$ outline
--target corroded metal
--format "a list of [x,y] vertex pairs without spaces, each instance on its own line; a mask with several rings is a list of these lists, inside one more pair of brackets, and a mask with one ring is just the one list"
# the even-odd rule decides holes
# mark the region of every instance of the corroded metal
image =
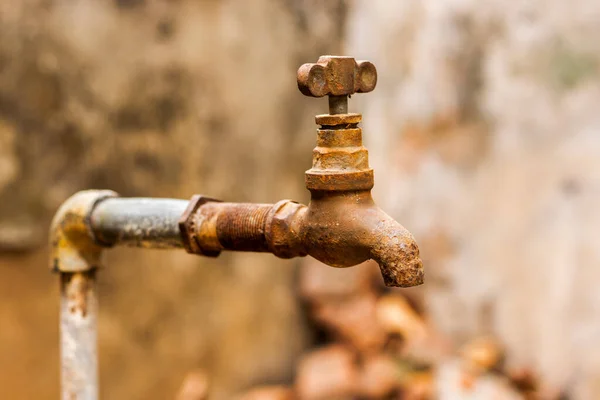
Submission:
[[97,339],[97,302],[95,286],[95,270],[100,266],[102,247],[95,241],[90,224],[90,216],[95,206],[103,200],[117,196],[116,192],[101,190],[90,190],[77,193],[68,199],[58,210],[52,222],[50,230],[50,267],[54,270],[60,272],[60,319],[61,391],[63,399],[73,399],[94,400],[98,398]]
[[356,61],[348,57],[323,56],[314,64],[305,64],[298,70],[298,87],[303,94],[315,97],[329,95],[329,115],[318,115],[315,122],[320,126],[317,132],[317,145],[313,152],[313,166],[306,173],[306,185],[311,194],[311,201],[305,214],[301,236],[307,253],[325,263],[337,267],[353,266],[370,258],[378,262],[386,286],[412,286],[422,284],[424,276],[418,248],[411,234],[401,225],[376,206],[370,193],[374,183],[373,170],[369,167],[367,150],[362,143],[362,130],[357,126],[361,121],[361,114],[347,114],[347,105],[340,106],[341,101],[354,93],[364,93],[374,90],[377,80],[375,65],[367,61]]
[[66,400],[96,400],[98,396],[97,317],[97,304],[95,270],[80,272],[64,272],[60,274],[60,344],[61,366],[61,399]]
[[188,205],[186,200],[147,198],[109,198],[98,203],[94,208],[90,218],[90,224],[95,240],[104,246],[110,246],[121,245],[133,247],[152,248],[182,248],[183,244],[178,224],[178,220]]
[[317,116],[317,145],[313,151],[313,166],[306,173],[306,187],[311,193],[310,205],[306,206],[285,200],[274,205],[208,202],[199,197],[180,223],[185,243],[191,243],[186,248],[189,252],[206,255],[217,255],[223,250],[271,252],[280,257],[311,256],[333,267],[349,267],[371,259],[378,262],[386,285],[406,287],[422,284],[424,275],[418,248],[412,235],[401,225],[376,206],[370,193],[374,183],[373,172],[368,163],[368,150],[362,145],[361,114],[347,114],[347,96],[373,90],[377,80],[375,67],[368,61],[356,61],[349,57],[324,56],[315,64],[305,64],[298,70],[298,85],[303,94],[315,97],[330,95],[330,114]]
[[104,199],[118,196],[115,192],[107,190],[85,190],[77,193],[65,201],[54,216],[50,229],[50,268],[57,271],[66,272],[84,271],[92,269],[99,265],[102,247],[96,243],[91,232],[89,221],[90,214],[95,205]]
[[339,56],[321,56],[316,63],[308,63],[301,66],[298,71],[297,77],[297,81],[299,89],[304,95],[315,97],[322,97],[326,95],[337,96],[347,96],[356,93],[366,93],[371,91],[375,88],[377,80],[377,75],[375,66],[370,61],[356,61],[353,57]]
[[[196,211],[185,214],[180,221],[180,227],[184,236],[184,242],[190,244],[185,248],[188,252],[201,255],[216,256],[223,250],[270,252],[282,258],[287,258],[304,255],[291,227],[291,222],[304,207],[290,200],[284,200],[276,204],[231,203],[223,202],[206,202],[201,198],[193,198],[189,206]],[[202,202],[201,206],[197,206],[198,202]]]
[[209,251],[211,250],[201,248],[199,242],[189,235],[188,232],[194,232],[197,220],[194,216],[199,207],[209,202],[222,202],[219,200],[202,195],[196,194],[190,200],[187,207],[181,216],[178,222],[180,232],[185,250],[189,253],[202,255],[210,257],[215,257],[220,254],[220,250],[216,251]]
[[299,90],[307,96],[318,97],[329,96],[329,115],[346,114],[348,110],[348,97],[356,93],[366,93],[371,91],[375,88],[377,81],[377,73],[374,65],[368,61],[356,61],[353,57],[335,56],[321,56],[317,62],[304,64],[299,69],[297,75],[297,82]]
[[367,150],[362,143],[362,129],[357,126],[361,119],[360,114],[349,114],[345,115],[336,115],[334,119],[332,115],[316,116],[316,121],[322,125],[317,131],[317,145],[313,151],[313,164],[311,169],[306,172],[306,185],[308,190],[329,191],[370,190],[374,184],[373,170],[369,167]]

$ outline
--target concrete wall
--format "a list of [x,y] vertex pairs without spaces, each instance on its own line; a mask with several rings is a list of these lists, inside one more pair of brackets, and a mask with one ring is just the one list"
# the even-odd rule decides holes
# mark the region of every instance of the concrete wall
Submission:
[[[296,70],[301,63],[315,60],[322,53],[338,53],[345,8],[339,1],[322,4],[274,1],[187,1],[165,2],[120,0],[107,2],[72,1],[61,2],[35,1],[0,3],[0,247],[4,250],[0,261],[0,398],[22,399],[58,397],[57,280],[46,269],[45,237],[51,216],[64,199],[82,188],[110,188],[126,196],[162,196],[188,198],[198,192],[231,201],[274,202],[284,198],[306,199],[303,172],[309,167],[314,143],[314,115],[324,102],[304,98],[296,88]],[[266,255],[225,255],[216,261],[180,254],[116,249],[110,252],[106,269],[100,272],[100,355],[102,395],[106,399],[172,398],[187,373],[194,368],[209,368],[217,398],[230,398],[231,392],[256,382],[287,380],[291,377],[295,360],[307,341],[302,314],[292,290],[297,261],[282,261]]]
[[[315,135],[312,115],[325,111],[325,101],[303,98],[295,87],[295,68],[324,54],[342,52],[374,61],[380,74],[376,92],[352,97],[350,110],[364,113],[364,135],[376,173],[376,199],[416,234],[427,268],[427,285],[409,292],[422,300],[436,327],[459,343],[479,333],[495,334],[508,349],[508,364],[540,370],[549,389],[565,385],[578,398],[600,398],[600,301],[596,288],[599,276],[600,181],[600,81],[598,71],[600,5],[590,1],[359,0],[322,2],[310,0],[200,1],[159,2],[138,0],[104,2],[32,0],[0,3],[0,249],[0,398],[57,398],[57,282],[45,269],[45,234],[52,213],[67,196],[82,188],[110,188],[128,196],[188,197],[197,192],[234,201],[276,201],[282,198],[307,199],[302,174],[309,165]],[[101,274],[101,377],[103,398],[170,398],[190,368],[210,368],[218,399],[254,382],[289,380],[296,358],[309,340],[294,292],[296,263],[262,255],[226,255],[218,260],[205,260],[180,253],[111,251],[108,266]]]
[[547,388],[565,387],[578,398],[592,399],[600,397],[600,298],[596,287],[600,281],[600,209],[600,125],[599,26],[600,4],[587,1],[495,1],[445,0],[393,2],[383,0],[356,2],[348,18],[346,52],[376,61],[379,71],[378,90],[358,101],[364,112],[364,129],[376,174],[376,196],[415,234],[426,262],[426,283],[420,292],[434,325],[460,343],[477,334],[495,334],[507,348],[507,362],[512,368],[529,368],[540,372]]

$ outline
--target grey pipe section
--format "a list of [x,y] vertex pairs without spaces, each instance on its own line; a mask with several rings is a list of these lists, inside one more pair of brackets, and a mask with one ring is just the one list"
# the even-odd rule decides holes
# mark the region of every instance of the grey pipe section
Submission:
[[94,208],[91,214],[89,223],[95,239],[98,243],[104,246],[122,245],[126,246],[148,248],[182,248],[183,244],[178,224],[179,219],[188,205],[188,200],[149,198],[108,198],[99,202]]
[[97,318],[98,304],[96,286],[96,269],[100,264],[101,248],[119,245],[152,248],[179,248],[183,246],[178,223],[188,204],[187,200],[136,198],[118,198],[116,193],[108,191],[83,191],[74,195],[61,206],[53,221],[50,232],[52,250],[49,264],[60,272],[60,317],[61,397],[65,400],[98,400]]
[[97,329],[97,303],[95,270],[60,274],[61,283],[60,318],[61,387],[62,400],[98,400]]

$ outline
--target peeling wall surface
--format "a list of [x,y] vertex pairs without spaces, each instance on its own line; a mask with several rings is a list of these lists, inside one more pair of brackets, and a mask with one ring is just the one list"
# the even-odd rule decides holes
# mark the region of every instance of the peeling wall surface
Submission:
[[[105,2],[31,0],[0,3],[0,397],[13,399],[58,398],[58,281],[46,269],[46,233],[52,213],[70,194],[85,188],[112,189],[124,196],[154,196],[188,198],[195,192],[230,201],[274,202],[285,197],[307,202],[303,171],[309,167],[316,134],[313,115],[326,112],[326,100],[305,99],[296,88],[296,68],[322,54],[343,53],[374,62],[380,74],[376,91],[350,99],[350,112],[362,112],[364,135],[376,181],[376,201],[412,231],[420,245],[426,269],[426,285],[407,291],[421,300],[437,328],[458,343],[478,334],[495,334],[507,348],[507,364],[540,370],[547,388],[565,388],[578,399],[600,398],[600,262],[600,210],[600,73],[600,4],[589,1],[364,0],[319,2],[315,0],[195,1],[114,0]],[[283,261],[264,254],[227,254],[209,260],[177,252],[112,250],[99,276],[101,397],[108,399],[171,399],[189,370],[209,367],[216,399],[230,399],[232,392],[257,382],[289,381],[297,358],[310,340],[295,292],[298,260]]]

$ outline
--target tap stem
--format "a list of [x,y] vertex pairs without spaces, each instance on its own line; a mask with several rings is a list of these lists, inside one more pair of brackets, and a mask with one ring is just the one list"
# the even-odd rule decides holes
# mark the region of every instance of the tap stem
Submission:
[[329,115],[340,114],[348,114],[348,96],[344,95],[340,96],[328,95],[329,103]]

